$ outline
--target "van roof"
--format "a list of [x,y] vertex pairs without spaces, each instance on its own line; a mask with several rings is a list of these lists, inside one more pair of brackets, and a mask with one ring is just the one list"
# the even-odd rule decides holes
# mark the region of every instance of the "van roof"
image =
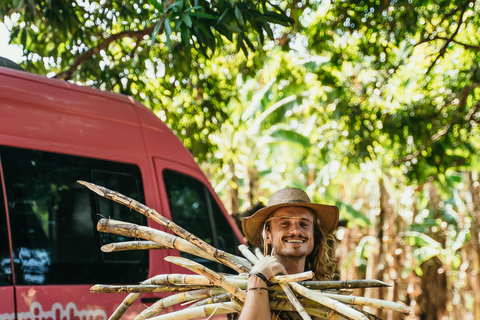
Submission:
[[0,144],[16,146],[21,139],[27,148],[86,156],[94,154],[102,158],[134,163],[136,158],[145,153],[151,157],[159,157],[193,167],[197,167],[193,158],[176,136],[153,112],[131,97],[82,86],[0,66]]

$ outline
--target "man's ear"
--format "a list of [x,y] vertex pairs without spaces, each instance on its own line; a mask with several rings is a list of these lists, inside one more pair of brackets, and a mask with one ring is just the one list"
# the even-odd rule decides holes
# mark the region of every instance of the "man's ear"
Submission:
[[265,233],[265,240],[267,244],[272,244],[272,237],[270,232],[266,230],[264,231]]

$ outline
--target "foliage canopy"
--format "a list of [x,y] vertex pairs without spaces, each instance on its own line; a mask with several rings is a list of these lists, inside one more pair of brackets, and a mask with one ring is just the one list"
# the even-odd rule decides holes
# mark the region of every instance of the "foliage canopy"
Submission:
[[[203,166],[232,212],[265,200],[270,191],[286,185],[303,187],[319,201],[337,203],[352,230],[345,235],[357,239],[356,228],[361,228],[355,252],[349,253],[342,270],[359,272],[388,281],[438,281],[443,276],[448,288],[459,286],[467,292],[476,291],[480,300],[480,284],[467,281],[466,274],[479,274],[480,254],[470,257],[465,251],[477,252],[480,226],[478,172],[480,168],[480,0],[413,0],[201,1],[121,1],[7,0],[0,3],[0,18],[12,21],[12,43],[23,45],[25,56],[24,67],[30,71],[134,96],[157,113],[174,131]],[[418,297],[418,303],[424,314],[442,314],[448,308],[438,300]],[[445,290],[452,301],[472,307],[472,299],[458,291]],[[399,288],[404,299],[417,299],[407,288]]]

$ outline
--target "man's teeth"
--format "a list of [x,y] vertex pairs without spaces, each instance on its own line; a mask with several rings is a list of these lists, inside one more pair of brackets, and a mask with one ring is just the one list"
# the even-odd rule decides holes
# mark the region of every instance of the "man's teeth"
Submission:
[[285,242],[290,243],[302,243],[305,241],[301,240],[288,240]]

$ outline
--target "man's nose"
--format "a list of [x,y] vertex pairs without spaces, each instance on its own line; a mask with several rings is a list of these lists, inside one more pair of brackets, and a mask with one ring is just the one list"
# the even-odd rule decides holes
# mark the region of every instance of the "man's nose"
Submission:
[[290,234],[295,235],[300,235],[301,233],[301,229],[298,223],[294,223],[293,225],[292,223],[290,230],[289,229],[290,233]]

